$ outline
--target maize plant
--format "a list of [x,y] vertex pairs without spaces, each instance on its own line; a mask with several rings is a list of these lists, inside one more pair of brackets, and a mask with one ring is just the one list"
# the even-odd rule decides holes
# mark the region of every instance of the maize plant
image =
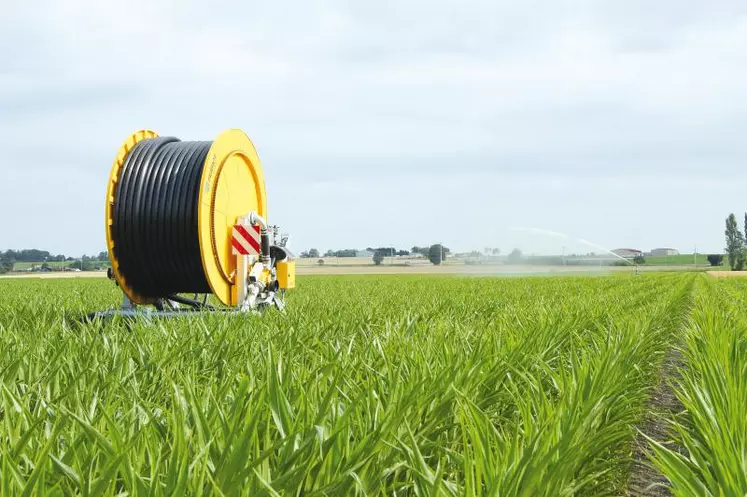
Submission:
[[[669,273],[660,275],[540,278],[494,278],[427,276],[322,276],[301,278],[286,314],[244,315],[205,314],[164,321],[80,323],[75,320],[90,311],[117,304],[118,294],[107,281],[90,279],[0,279],[0,495],[168,496],[177,495],[543,496],[618,495],[626,492],[634,445],[664,358],[679,343],[694,300],[703,307],[689,323],[686,345],[688,363],[700,368],[683,377],[683,401],[693,414],[679,432],[692,438],[697,459],[688,463],[662,454],[664,471],[680,486],[677,471],[700,492],[725,477],[744,493],[744,451],[737,453],[726,442],[738,434],[744,449],[745,404],[744,323],[721,289],[697,284],[695,275]],[[727,386],[717,382],[723,373],[731,375]],[[700,392],[708,392],[706,407]]]

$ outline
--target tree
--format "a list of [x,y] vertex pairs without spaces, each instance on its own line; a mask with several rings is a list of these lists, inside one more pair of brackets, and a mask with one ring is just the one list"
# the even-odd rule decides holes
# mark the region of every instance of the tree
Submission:
[[98,254],[97,259],[99,261],[107,261],[109,258],[108,253],[107,251],[103,251]]
[[512,263],[517,263],[521,261],[522,256],[522,252],[520,249],[516,248],[511,251],[511,252],[508,256],[508,261]]
[[723,255],[721,254],[710,254],[706,257],[711,266],[721,266],[723,263]]
[[15,257],[15,252],[11,250],[8,250],[4,252],[0,252],[0,274],[4,274],[13,270],[14,264],[16,262]]
[[435,244],[430,246],[428,250],[428,258],[431,263],[435,265],[439,265],[445,260],[447,255],[449,251],[444,247],[440,244]]
[[311,258],[318,258],[320,257],[320,253],[319,252],[316,248],[313,248],[309,250],[308,255]]
[[9,272],[13,270],[14,264],[11,260],[0,259],[0,274],[3,274]]
[[325,264],[325,261],[322,259],[318,259],[317,263],[320,267],[321,266]]
[[430,248],[428,247],[423,247],[415,246],[411,248],[411,253],[421,255],[425,257],[429,257]]
[[410,252],[406,250],[398,250],[396,253],[396,255],[401,256],[406,256],[410,255]]
[[732,213],[726,218],[726,227],[725,231],[726,241],[726,251],[728,255],[729,265],[732,270],[742,270],[744,266],[744,238],[737,226],[736,216]]
[[90,260],[85,260],[81,260],[73,261],[67,264],[67,267],[71,269],[79,269],[82,271],[89,271],[95,268],[94,267]]
[[642,254],[638,254],[633,258],[633,262],[636,264],[640,265],[645,264],[645,259],[643,255]]
[[325,257],[338,257],[342,258],[347,257],[356,257],[358,252],[356,249],[345,249],[341,250],[329,250],[325,253]]
[[384,260],[384,253],[379,250],[375,250],[373,256],[373,261],[375,265],[381,265]]
[[21,262],[41,262],[48,259],[52,256],[48,251],[44,251],[36,249],[25,249],[18,251],[14,251],[10,250],[8,251],[14,260]]
[[374,248],[369,251],[371,251],[375,253],[377,252],[381,252],[383,256],[393,256],[397,254],[396,248],[392,247],[377,247],[379,248]]

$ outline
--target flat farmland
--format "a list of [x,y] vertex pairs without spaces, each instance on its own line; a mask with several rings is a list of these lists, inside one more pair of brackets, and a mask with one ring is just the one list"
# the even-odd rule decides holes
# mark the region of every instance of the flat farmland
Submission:
[[741,456],[747,451],[747,426],[742,415],[747,396],[746,322],[738,310],[745,306],[746,280],[709,278],[697,273],[633,274],[629,272],[600,277],[494,278],[435,275],[301,276],[298,288],[289,295],[287,315],[239,316],[208,314],[175,320],[79,324],[76,319],[91,311],[118,306],[120,295],[107,279],[0,279],[0,495],[626,495],[743,495],[747,489]]

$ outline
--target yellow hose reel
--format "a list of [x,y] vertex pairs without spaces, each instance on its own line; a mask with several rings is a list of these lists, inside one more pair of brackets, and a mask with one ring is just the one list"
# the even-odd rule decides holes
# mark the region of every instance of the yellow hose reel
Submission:
[[[245,133],[237,129],[229,129],[212,142],[184,142],[172,137],[162,137],[152,130],[140,130],[129,136],[118,150],[108,179],[105,210],[107,248],[112,266],[110,274],[126,296],[125,302],[134,308],[134,304],[153,304],[161,311],[175,312],[181,303],[201,310],[208,306],[178,294],[212,294],[224,305],[246,310],[273,304],[282,309],[284,292],[295,286],[295,268],[292,255],[286,245],[288,237],[280,233],[279,228],[267,224],[267,198],[262,166],[255,148]],[[237,234],[251,233],[257,240],[236,239]]]

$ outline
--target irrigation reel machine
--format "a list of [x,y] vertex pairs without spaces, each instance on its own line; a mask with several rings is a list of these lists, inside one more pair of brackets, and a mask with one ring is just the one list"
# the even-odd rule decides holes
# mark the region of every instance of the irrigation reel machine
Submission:
[[[295,287],[295,262],[287,245],[288,237],[276,227],[267,223],[267,202],[263,170],[256,151],[248,136],[236,128],[223,132],[215,141],[182,141],[173,137],[162,137],[150,130],[142,130],[130,135],[118,151],[108,180],[105,211],[107,248],[111,264],[109,275],[124,293],[121,308],[92,313],[88,318],[123,316],[173,317],[196,311],[255,312],[272,307],[283,310],[285,293]],[[207,303],[211,293],[220,304]]]

